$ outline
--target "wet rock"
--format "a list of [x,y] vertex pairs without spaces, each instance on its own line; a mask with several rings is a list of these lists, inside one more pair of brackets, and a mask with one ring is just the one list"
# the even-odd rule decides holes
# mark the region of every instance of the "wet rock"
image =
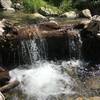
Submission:
[[13,7],[12,9],[12,4],[11,0],[1,0],[0,2],[3,8],[4,9],[8,11],[10,11],[14,12],[15,11]]
[[76,37],[77,39],[79,32],[80,31],[74,30],[68,30],[67,32],[68,36],[70,39],[74,39]]
[[91,11],[89,9],[86,9],[82,10],[82,17],[90,18],[91,19],[92,18]]
[[19,85],[19,81],[15,80],[11,81],[10,81],[5,85],[1,87],[0,86],[0,91],[3,93],[9,91],[9,90],[14,88]]
[[0,86],[7,84],[5,83],[8,82],[10,79],[9,72],[4,69],[1,67],[0,68]]
[[68,11],[70,12],[65,12],[65,13],[60,16],[62,17],[73,18],[77,18],[78,16],[78,14],[74,11]]
[[39,24],[39,30],[44,31],[50,31],[59,29],[60,27],[56,21],[51,20],[51,21]]

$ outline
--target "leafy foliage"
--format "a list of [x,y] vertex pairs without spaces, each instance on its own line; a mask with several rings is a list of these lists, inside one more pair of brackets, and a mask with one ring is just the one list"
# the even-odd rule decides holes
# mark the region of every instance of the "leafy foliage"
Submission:
[[80,10],[83,9],[87,8],[91,9],[100,8],[100,0],[11,0],[14,2],[19,2],[23,3],[25,10],[25,11],[34,12],[39,11],[37,10],[41,7],[48,7],[55,10],[60,9],[62,11],[66,11],[73,10],[73,8],[76,9]]
[[23,4],[26,10],[29,11],[33,12],[37,12],[37,11],[41,6],[45,6],[46,4],[47,3],[42,0],[23,0]]
[[72,7],[72,0],[11,0],[14,2],[22,2],[25,9],[25,11],[32,12],[37,12],[38,11],[40,7],[47,7],[52,9],[53,10],[59,10],[59,9],[63,11],[66,10],[67,11],[71,9]]
[[62,11],[67,11],[72,10],[73,7],[72,0],[63,0],[61,4],[60,5],[60,9],[61,7]]

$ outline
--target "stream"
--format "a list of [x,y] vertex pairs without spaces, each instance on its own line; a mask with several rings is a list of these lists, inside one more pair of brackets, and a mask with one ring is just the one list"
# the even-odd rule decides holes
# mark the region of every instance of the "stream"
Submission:
[[[68,59],[67,58],[65,54],[62,55],[63,50],[64,49],[59,48],[60,50],[58,50],[59,44],[58,45],[59,41],[57,44],[55,43],[58,47],[54,49],[49,49],[53,46],[49,46],[47,40],[45,39],[40,39],[38,40],[34,38],[26,41],[27,40],[21,40],[20,46],[21,52],[19,49],[18,53],[22,55],[21,59],[19,59],[18,59],[19,65],[15,68],[11,70],[9,72],[11,79],[10,81],[17,80],[21,83],[16,88],[11,90],[7,93],[5,93],[6,99],[7,100],[93,100],[88,98],[95,96],[100,96],[100,67],[99,63],[95,65],[99,70],[93,69],[89,69],[89,66],[93,66],[88,62],[87,62],[82,59],[81,50],[78,46],[78,45],[82,46],[82,43],[80,35],[75,39],[69,39],[66,41],[64,46],[66,46],[68,41],[68,47],[69,52]],[[29,23],[29,19],[30,19],[30,23],[32,23],[33,17],[25,14],[22,15],[18,13],[18,15],[9,15],[5,13],[3,13],[1,17],[1,18],[5,16],[6,15],[5,19],[9,16],[10,20],[14,23],[18,24],[22,24],[24,22],[24,24]],[[66,22],[71,23],[78,23],[81,19],[73,20],[66,20]],[[64,19],[58,20],[60,19],[55,19],[60,21],[57,23],[61,24],[63,21],[63,25],[65,23]],[[59,54],[61,59],[57,59],[58,55],[52,53],[56,53]],[[21,60],[23,60],[24,64],[20,64]],[[79,97],[83,97],[84,99],[78,98],[80,99],[76,99]],[[65,57],[64,60],[62,56],[65,56]],[[62,50],[61,52],[57,52],[61,50]],[[54,44],[51,41],[52,45]],[[21,16],[19,17],[17,16],[19,15]],[[12,62],[15,60],[14,58]],[[19,54],[19,58],[20,58],[20,55]],[[10,54],[13,55],[13,54],[14,53]],[[48,58],[51,57],[50,59]]]
[[[78,50],[78,59],[72,58],[75,56],[76,58],[76,53],[71,53],[72,52],[76,52],[78,48],[77,49],[77,44],[74,43],[76,42],[72,40],[72,41],[70,40],[69,44],[71,48],[68,50],[70,50],[70,59],[69,61],[63,60],[57,60],[55,61],[51,60],[47,60],[47,55],[48,55],[46,51],[48,51],[45,45],[46,45],[46,40],[39,39],[41,40],[38,43],[34,38],[33,40],[23,41],[21,42],[23,49],[22,51],[25,62],[27,58],[28,57],[28,61],[30,58],[31,65],[21,65],[17,68],[14,69],[10,71],[10,75],[12,80],[17,80],[21,83],[20,84],[15,90],[11,91],[10,91],[12,94],[12,96],[10,96],[10,100],[65,100],[72,97],[75,99],[76,98],[79,96],[83,96],[87,97],[95,95],[99,95],[98,93],[98,89],[93,89],[94,87],[97,88],[99,87],[95,85],[98,83],[94,83],[93,88],[91,83],[91,87],[87,80],[91,79],[93,82],[93,77],[95,78],[95,74],[93,71],[94,75],[94,77],[91,71],[91,73],[88,73],[87,69],[84,69],[84,66],[88,65],[88,63],[86,63],[80,60],[80,50]],[[79,42],[81,41],[79,38],[77,42],[81,43]],[[15,93],[14,96],[12,92],[16,92]],[[28,54],[29,56],[27,56],[27,52]],[[92,78],[91,76],[92,74]]]

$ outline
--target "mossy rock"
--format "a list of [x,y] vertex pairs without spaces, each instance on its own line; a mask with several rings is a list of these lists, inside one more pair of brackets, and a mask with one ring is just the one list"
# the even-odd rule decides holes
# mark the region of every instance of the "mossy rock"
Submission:
[[39,13],[45,16],[58,16],[60,12],[60,10],[55,7],[42,7],[39,9]]

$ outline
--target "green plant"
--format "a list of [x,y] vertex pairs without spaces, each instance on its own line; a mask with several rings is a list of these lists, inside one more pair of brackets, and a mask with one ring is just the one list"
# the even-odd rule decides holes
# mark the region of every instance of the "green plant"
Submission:
[[60,5],[60,9],[62,9],[62,11],[67,11],[72,10],[73,7],[72,0],[63,0],[61,4]]
[[39,8],[46,5],[47,3],[45,1],[41,0],[23,0],[23,5],[26,11],[33,12],[37,12]]

